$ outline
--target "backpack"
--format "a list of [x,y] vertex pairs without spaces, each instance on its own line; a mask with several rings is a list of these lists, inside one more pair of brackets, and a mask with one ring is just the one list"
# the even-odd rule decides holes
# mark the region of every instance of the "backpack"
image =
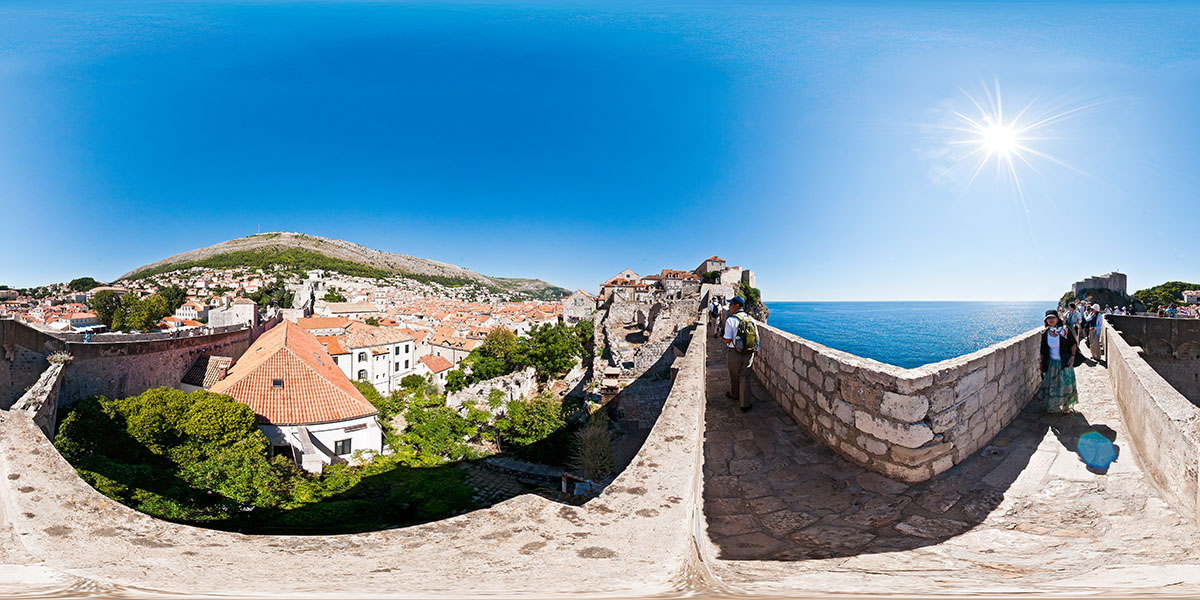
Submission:
[[712,318],[716,318],[719,317],[720,311],[717,305],[715,303],[710,305],[709,313]]
[[740,354],[747,355],[752,354],[758,350],[758,344],[757,329],[753,319],[743,312],[740,312],[732,316],[738,319],[737,337],[735,339],[735,347]]

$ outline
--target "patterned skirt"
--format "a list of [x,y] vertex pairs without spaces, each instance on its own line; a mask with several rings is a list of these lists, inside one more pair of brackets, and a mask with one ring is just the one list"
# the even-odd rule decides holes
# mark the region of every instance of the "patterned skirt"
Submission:
[[1052,413],[1067,413],[1078,401],[1078,395],[1074,367],[1063,367],[1062,361],[1050,359],[1047,372],[1043,376],[1041,391],[1046,402],[1046,411]]

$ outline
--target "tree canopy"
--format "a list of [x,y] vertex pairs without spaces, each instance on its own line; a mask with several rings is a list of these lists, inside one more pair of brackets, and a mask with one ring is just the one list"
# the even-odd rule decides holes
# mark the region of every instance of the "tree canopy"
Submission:
[[68,288],[73,291],[80,292],[85,292],[94,288],[103,285],[91,277],[82,277],[80,278],[74,279],[68,283]]
[[1200,284],[1177,281],[1170,281],[1153,287],[1137,291],[1133,295],[1135,299],[1144,304],[1147,310],[1152,310],[1162,305],[1171,306],[1180,306],[1183,302],[1183,291],[1200,289]]

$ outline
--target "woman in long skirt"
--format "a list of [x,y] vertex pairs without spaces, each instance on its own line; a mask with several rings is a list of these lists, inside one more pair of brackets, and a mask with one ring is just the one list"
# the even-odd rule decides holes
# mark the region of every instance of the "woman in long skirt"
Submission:
[[1071,412],[1071,407],[1079,401],[1074,370],[1074,363],[1078,348],[1077,342],[1069,327],[1063,326],[1056,310],[1051,309],[1046,312],[1044,320],[1045,328],[1041,336],[1041,370],[1043,377],[1041,392],[1046,402],[1046,409],[1048,413],[1063,414]]

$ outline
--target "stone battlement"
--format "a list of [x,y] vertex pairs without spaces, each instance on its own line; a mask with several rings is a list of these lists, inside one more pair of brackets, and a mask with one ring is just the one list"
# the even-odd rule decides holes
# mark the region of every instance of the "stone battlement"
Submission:
[[835,350],[766,325],[760,325],[760,348],[753,369],[768,392],[811,435],[856,464],[893,478],[909,482],[923,481],[954,466],[988,443],[1030,401],[1040,382],[1038,328],[971,354],[912,369],[905,369]]

